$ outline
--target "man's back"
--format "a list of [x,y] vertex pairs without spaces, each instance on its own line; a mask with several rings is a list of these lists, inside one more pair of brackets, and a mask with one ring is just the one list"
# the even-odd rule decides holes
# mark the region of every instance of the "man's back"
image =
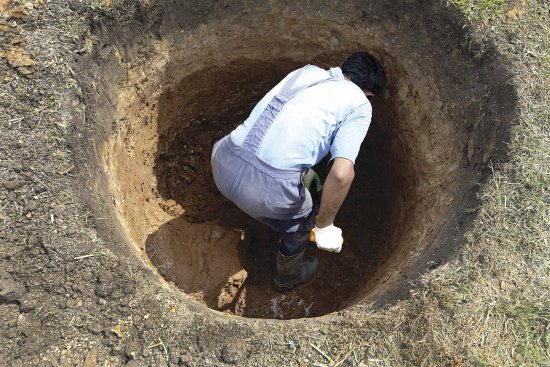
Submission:
[[[361,89],[342,75],[340,68],[333,68],[328,71],[317,67],[309,67],[304,70],[293,87],[305,86],[317,81],[333,77],[330,81],[313,86],[300,92],[286,103],[267,132],[258,151],[258,157],[268,164],[281,169],[299,169],[316,165],[330,150],[332,158],[342,157],[354,162],[371,120],[371,105]],[[231,133],[231,138],[235,144],[242,145],[250,129],[275,94],[279,93],[283,85],[296,71],[289,75],[269,92],[256,106],[247,120]]]

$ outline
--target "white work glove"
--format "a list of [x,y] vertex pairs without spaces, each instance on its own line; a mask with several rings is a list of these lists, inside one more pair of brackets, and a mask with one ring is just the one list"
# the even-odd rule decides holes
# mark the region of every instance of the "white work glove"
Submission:
[[328,226],[321,228],[316,227],[312,230],[314,233],[314,239],[316,243],[318,248],[326,251],[340,253],[343,243],[342,230],[332,224]]

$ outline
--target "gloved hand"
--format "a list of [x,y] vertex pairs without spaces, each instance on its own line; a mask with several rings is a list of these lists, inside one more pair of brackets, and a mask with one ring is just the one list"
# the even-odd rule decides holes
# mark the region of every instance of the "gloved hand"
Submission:
[[328,226],[321,228],[315,227],[312,231],[312,238],[316,243],[318,248],[326,251],[340,253],[343,243],[342,230],[332,224]]

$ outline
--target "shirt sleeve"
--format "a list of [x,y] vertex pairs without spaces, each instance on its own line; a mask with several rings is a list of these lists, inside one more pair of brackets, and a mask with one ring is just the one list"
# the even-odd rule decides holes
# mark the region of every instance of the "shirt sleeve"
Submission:
[[360,147],[367,133],[371,121],[372,113],[372,106],[367,102],[358,107],[349,115],[345,119],[337,130],[330,149],[331,155],[331,161],[338,157],[348,159],[354,164],[360,149]]

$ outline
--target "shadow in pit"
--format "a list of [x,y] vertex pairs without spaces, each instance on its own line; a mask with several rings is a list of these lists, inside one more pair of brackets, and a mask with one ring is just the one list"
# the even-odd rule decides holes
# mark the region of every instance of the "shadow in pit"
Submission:
[[[383,265],[392,249],[390,245],[390,224],[395,208],[391,201],[396,198],[391,188],[400,183],[391,182],[392,174],[384,162],[388,162],[392,153],[391,132],[374,120],[356,163],[356,178],[347,200],[341,209],[337,225],[342,227],[346,240],[343,250],[338,254],[320,251],[312,244],[307,250],[306,256],[315,255],[320,259],[320,270],[316,277],[309,283],[284,293],[277,292],[272,285],[276,266],[275,261],[279,243],[279,236],[264,225],[249,217],[220,195],[213,185],[214,194],[221,196],[217,204],[219,220],[192,224],[185,216],[178,217],[164,224],[147,238],[146,249],[149,258],[164,278],[175,283],[182,290],[210,308],[246,317],[288,319],[319,316],[345,308],[365,288],[365,284],[377,268]],[[327,173],[324,164],[315,167],[323,178]]]
[[352,246],[345,247],[339,255],[320,251],[312,245],[307,249],[306,256],[316,255],[320,260],[320,271],[312,281],[293,290],[282,293],[275,290],[272,285],[276,267],[275,261],[279,243],[279,235],[262,224],[254,221],[249,221],[246,226],[236,229],[228,227],[223,228],[218,224],[192,224],[193,228],[182,218],[175,218],[162,226],[147,238],[146,249],[150,259],[162,276],[199,302],[213,309],[245,317],[264,318],[289,319],[320,316],[344,308],[351,295],[356,294],[363,282],[363,270],[365,265]]
[[395,118],[387,106],[377,105],[383,101],[374,100],[374,119],[356,163],[356,177],[351,191],[339,214],[336,224],[344,230],[346,242],[340,254],[318,251],[312,244],[305,255],[313,254],[320,259],[320,271],[310,283],[284,293],[273,290],[272,281],[275,274],[275,258],[279,246],[278,235],[242,212],[220,194],[214,183],[211,172],[210,159],[213,144],[232,130],[245,119],[259,98],[293,69],[299,66],[293,61],[266,63],[248,60],[239,60],[222,67],[215,67],[184,79],[172,89],[165,91],[159,100],[158,133],[158,146],[154,170],[157,180],[158,195],[165,200],[164,210],[175,218],[161,226],[145,240],[147,255],[163,277],[208,307],[247,317],[288,319],[320,316],[347,307],[365,287],[366,281],[386,260],[392,252],[390,236],[391,223],[396,214],[395,200],[403,182],[395,182],[394,158],[397,154],[388,121]]
[[164,199],[173,201],[180,206],[169,214],[183,215],[188,222],[199,223],[218,220],[227,203],[226,199],[218,192],[211,175],[210,156],[214,143],[229,133],[246,119],[259,99],[275,85],[290,71],[299,65],[294,61],[283,59],[270,62],[261,62],[245,59],[238,59],[222,66],[212,67],[186,77],[171,89],[167,89],[159,98],[158,135],[157,154],[155,158],[154,174],[157,178],[158,195]]

